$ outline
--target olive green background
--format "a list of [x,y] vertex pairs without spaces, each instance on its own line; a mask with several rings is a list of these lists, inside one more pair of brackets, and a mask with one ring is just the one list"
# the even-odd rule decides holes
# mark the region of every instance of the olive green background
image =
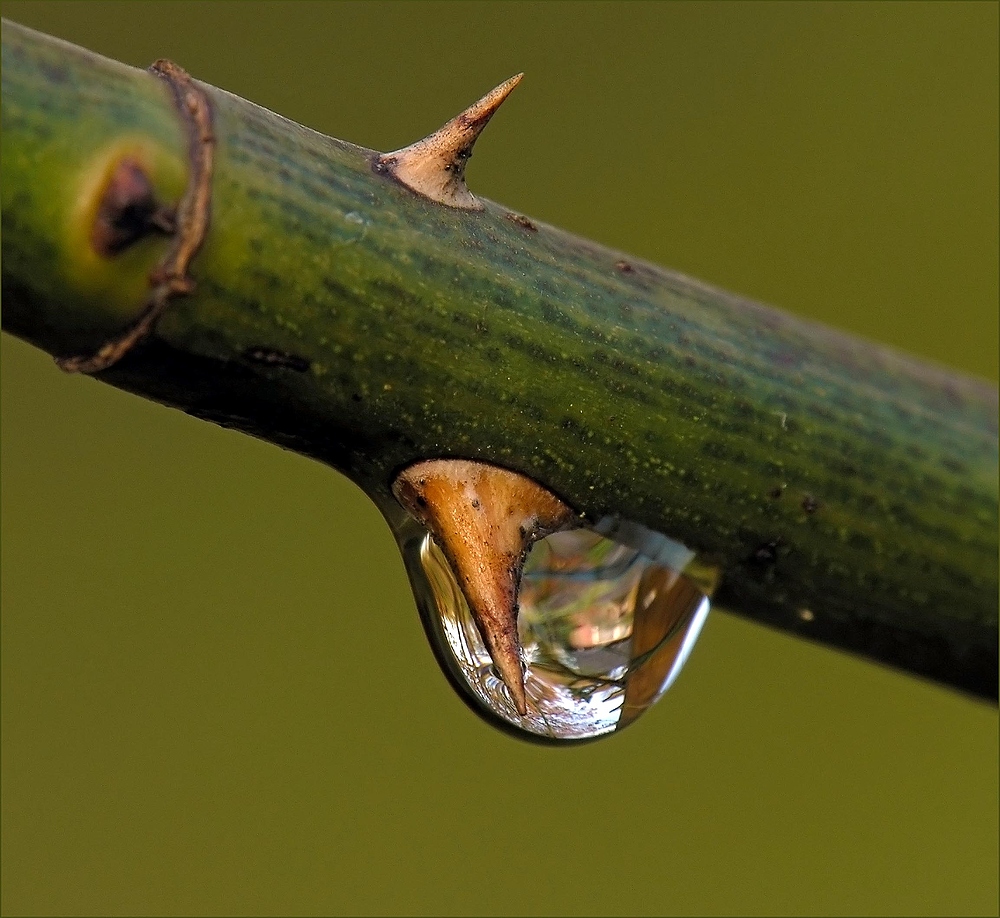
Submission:
[[[551,750],[517,742],[480,723],[453,694],[427,649],[396,549],[376,510],[352,484],[319,464],[56,369],[46,356],[5,335],[2,348],[3,594],[2,910],[6,914],[997,914],[998,710],[939,688],[721,614],[712,615],[685,674],[658,707],[622,735],[585,747]],[[375,149],[395,149],[430,131],[512,72],[527,76],[486,132],[467,173],[471,188],[512,208],[731,289],[997,380],[998,8],[996,4],[433,5],[60,4],[8,2],[3,15],[139,66],[168,55],[197,76],[319,130]]]

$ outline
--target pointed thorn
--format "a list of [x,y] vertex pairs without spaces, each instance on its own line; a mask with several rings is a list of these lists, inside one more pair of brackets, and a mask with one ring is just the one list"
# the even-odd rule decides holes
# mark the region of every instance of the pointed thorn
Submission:
[[485,645],[520,715],[527,713],[521,646],[517,626],[517,598],[524,559],[532,542],[574,522],[572,510],[548,490],[523,475],[483,463],[463,460],[434,460],[413,464],[398,476],[392,487],[398,501],[431,532],[452,567]]
[[522,72],[502,83],[431,135],[403,149],[379,156],[376,161],[376,169],[390,174],[413,191],[436,202],[459,209],[480,210],[484,207],[469,191],[464,180],[465,167],[477,138],[498,108],[523,77]]

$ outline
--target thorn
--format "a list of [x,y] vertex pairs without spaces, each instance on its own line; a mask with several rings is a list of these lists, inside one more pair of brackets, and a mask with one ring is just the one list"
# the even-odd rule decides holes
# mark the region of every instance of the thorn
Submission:
[[464,179],[465,167],[478,137],[498,108],[523,77],[523,73],[519,73],[499,85],[431,135],[409,146],[394,152],[380,155],[376,161],[376,169],[389,173],[408,188],[429,199],[454,208],[482,211],[483,205],[469,192]]
[[547,489],[521,474],[479,462],[462,460],[430,460],[410,466],[398,476],[392,487],[398,501],[429,530],[447,558],[468,603],[480,635],[520,715],[527,713],[521,646],[517,626],[517,600],[523,564],[531,543],[574,522],[574,512]]

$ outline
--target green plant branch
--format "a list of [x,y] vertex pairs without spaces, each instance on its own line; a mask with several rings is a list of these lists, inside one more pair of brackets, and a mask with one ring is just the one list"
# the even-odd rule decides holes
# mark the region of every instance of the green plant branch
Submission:
[[[438,457],[471,458],[509,467],[535,479],[592,522],[614,514],[681,540],[721,573],[715,603],[735,613],[992,699],[997,692],[997,393],[992,387],[772,310],[543,225],[488,201],[482,210],[459,210],[425,199],[377,168],[376,154],[308,130],[223,91],[199,84],[210,106],[215,147],[209,232],[188,270],[194,286],[172,297],[151,335],[98,377],[110,383],[317,458],[356,480],[395,526],[403,513],[389,490],[397,473],[415,461]],[[182,232],[161,218],[190,188],[190,141],[170,87],[158,78],[5,21],[2,66],[3,328],[62,359],[93,353],[135,322],[150,294],[150,278]],[[96,228],[117,193],[135,205],[116,214],[110,249]]]

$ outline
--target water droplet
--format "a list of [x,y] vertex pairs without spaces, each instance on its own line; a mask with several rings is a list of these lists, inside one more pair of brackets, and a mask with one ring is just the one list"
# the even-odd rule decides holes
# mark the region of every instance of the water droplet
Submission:
[[486,720],[523,738],[551,742],[590,740],[623,729],[651,707],[674,682],[692,650],[709,612],[708,583],[690,576],[693,554],[678,543],[636,525],[609,520],[593,529],[560,531],[535,543],[526,560],[520,586],[518,625],[523,654],[528,713],[521,717],[493,665],[458,584],[441,550],[423,527],[411,522],[400,534],[400,544],[426,632],[443,671],[466,702]]

